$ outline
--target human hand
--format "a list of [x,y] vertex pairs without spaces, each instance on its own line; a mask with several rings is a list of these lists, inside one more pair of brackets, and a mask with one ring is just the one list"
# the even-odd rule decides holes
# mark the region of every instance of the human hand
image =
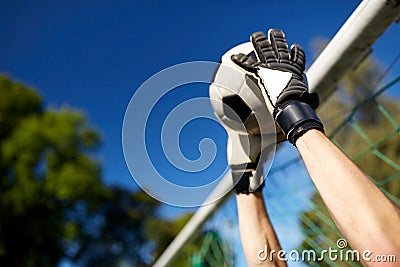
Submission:
[[318,105],[318,98],[317,94],[309,94],[306,77],[304,73],[306,57],[304,52],[300,45],[295,44],[291,46],[290,51],[287,44],[285,36],[282,30],[272,29],[268,31],[268,39],[263,32],[257,32],[251,35],[250,39],[253,45],[257,59],[245,54],[236,54],[231,57],[232,61],[241,69],[247,72],[247,74],[255,79],[262,91],[267,106],[269,110],[289,141],[294,144],[296,139],[308,129],[313,128],[323,131],[322,123],[316,115],[314,110]]
[[235,186],[236,193],[250,193],[256,191],[261,191],[264,185],[263,163],[268,158],[269,154],[273,152],[275,148],[275,136],[271,135],[247,135],[232,131],[228,131],[228,137],[227,156],[229,165],[232,171],[232,175]]

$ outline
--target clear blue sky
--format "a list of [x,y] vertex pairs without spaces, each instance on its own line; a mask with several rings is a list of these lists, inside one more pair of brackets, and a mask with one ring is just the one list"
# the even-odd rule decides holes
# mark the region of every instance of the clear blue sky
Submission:
[[[359,1],[342,0],[336,1],[227,1],[31,1],[20,1],[2,0],[0,4],[0,71],[37,89],[47,106],[59,108],[63,105],[81,110],[86,113],[91,124],[102,133],[103,143],[98,155],[103,163],[103,178],[106,183],[120,185],[132,189],[137,188],[127,169],[122,153],[121,134],[123,117],[128,103],[136,89],[153,74],[172,65],[189,61],[203,60],[218,62],[222,54],[234,45],[247,41],[250,33],[274,27],[284,29],[289,43],[299,42],[310,56],[310,43],[313,38],[319,36],[331,38],[357,6]],[[203,135],[207,135],[207,130],[199,120],[183,131],[182,148],[189,158],[196,157],[198,140]],[[203,86],[195,92],[178,94],[182,99],[194,96],[208,96],[207,86]],[[399,39],[392,28],[380,50],[389,44],[394,48]],[[387,65],[395,53],[380,53],[379,58]],[[219,151],[217,169],[225,168],[224,151]],[[225,136],[216,139],[217,145],[225,146]],[[159,142],[156,135],[154,145]],[[167,100],[166,105],[173,103]]]
[[[278,27],[285,31],[289,43],[297,42],[303,46],[309,56],[308,66],[311,62],[310,40],[318,36],[331,38],[361,1],[344,0],[330,1],[305,0],[285,1],[276,0],[234,1],[82,1],[43,1],[1,0],[0,5],[0,71],[37,89],[48,107],[67,106],[85,112],[91,124],[102,133],[103,141],[102,147],[97,155],[103,163],[103,180],[109,184],[117,184],[130,189],[137,189],[124,160],[121,141],[122,123],[126,107],[135,91],[150,76],[165,68],[178,63],[201,60],[218,62],[224,52],[235,45],[247,41],[252,32]],[[209,136],[209,128],[202,123],[210,123],[199,120],[192,123],[182,132],[182,151],[190,158],[196,158],[198,154],[197,146],[200,139]],[[376,55],[384,67],[398,54],[399,35],[399,25],[392,25],[375,47]],[[207,86],[201,86],[189,92],[190,87],[168,96],[161,107],[172,107],[181,100],[196,96],[208,96]],[[218,173],[226,167],[225,150],[219,148],[214,172]],[[220,128],[214,128],[214,140],[219,147],[225,148],[226,137]],[[164,216],[173,217],[181,212],[176,208],[168,207],[164,209]],[[167,172],[170,167],[160,156],[158,167]],[[159,151],[159,138],[156,133],[150,146]],[[393,73],[400,73],[398,64]],[[152,116],[159,116],[156,109]]]

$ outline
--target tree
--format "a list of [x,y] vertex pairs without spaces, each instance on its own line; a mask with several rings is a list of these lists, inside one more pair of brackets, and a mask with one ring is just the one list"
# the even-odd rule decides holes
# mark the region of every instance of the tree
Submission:
[[[400,198],[400,187],[399,170],[390,165],[390,161],[400,163],[400,139],[398,134],[389,134],[397,131],[391,123],[378,108],[375,101],[368,101],[359,106],[353,118],[353,122],[346,123],[334,136],[336,141],[347,155],[383,190],[396,198]],[[382,72],[377,60],[370,56],[354,69],[348,72],[342,79],[338,92],[333,95],[326,104],[321,105],[319,113],[326,127],[328,135],[344,118],[343,114],[347,116],[352,109],[371,95],[377,84]],[[301,214],[301,224],[305,237],[300,249],[328,249],[328,247],[336,248],[336,242],[341,236],[338,230],[332,221],[326,208],[319,194],[315,193],[312,197],[313,209]],[[395,121],[400,122],[400,102],[385,95],[380,95],[379,100],[380,105],[385,108]],[[327,42],[318,38],[314,43],[314,49],[321,51]],[[348,266],[347,262],[335,262],[335,266]],[[330,266],[325,262],[319,262],[318,266]]]
[[[233,260],[229,246],[220,236],[217,230],[204,230],[196,233],[192,240],[185,244],[185,245],[171,264],[171,267],[190,266],[231,266]],[[158,258],[189,220],[193,213],[186,213],[172,221],[161,225],[155,218],[148,221],[145,232],[150,239],[154,241],[155,247],[153,251],[153,258]]]
[[[151,240],[153,240],[154,249],[152,255],[154,259],[158,258],[185,225],[193,215],[192,213],[187,213],[178,217],[173,221],[160,225],[159,221],[155,218],[148,220],[145,230],[145,234]],[[202,245],[206,232],[199,231],[192,240],[187,243],[179,252],[176,259],[172,262],[171,266],[174,267],[187,266],[191,266],[191,259],[194,254],[201,250]]]
[[56,266],[62,259],[83,266],[118,266],[124,264],[135,266],[146,266],[150,261],[145,257],[153,252],[143,250],[149,242],[143,231],[150,217],[161,225],[166,222],[156,217],[157,209],[160,204],[141,191],[133,193],[120,188],[105,186],[101,181],[101,166],[94,158],[94,153],[98,147],[100,139],[98,133],[90,127],[82,113],[65,108],[60,110],[44,109],[39,95],[33,90],[4,76],[0,76],[0,262],[0,266]]

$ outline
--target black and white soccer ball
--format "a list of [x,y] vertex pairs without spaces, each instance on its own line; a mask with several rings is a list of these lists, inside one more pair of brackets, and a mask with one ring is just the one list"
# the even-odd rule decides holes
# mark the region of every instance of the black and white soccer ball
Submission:
[[216,115],[225,127],[240,133],[247,134],[259,134],[267,132],[271,130],[275,132],[275,125],[268,111],[260,88],[258,87],[257,82],[246,76],[244,72],[240,71],[231,60],[231,55],[241,53],[249,55],[254,55],[252,43],[248,42],[234,47],[222,56],[221,63],[215,73],[214,78],[209,88],[209,92],[212,106]]

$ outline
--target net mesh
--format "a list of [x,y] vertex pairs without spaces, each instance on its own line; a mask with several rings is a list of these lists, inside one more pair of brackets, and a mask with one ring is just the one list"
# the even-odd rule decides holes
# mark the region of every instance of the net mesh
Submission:
[[[268,174],[264,195],[271,220],[279,238],[283,249],[287,252],[288,264],[294,266],[361,266],[356,254],[343,257],[351,249],[346,243],[338,245],[338,241],[346,242],[334,223],[314,186],[296,149],[287,143],[278,151],[272,167]],[[356,163],[377,186],[400,208],[400,124],[398,92],[400,92],[400,76],[376,91],[348,110],[325,120],[329,121],[330,129],[328,135],[333,142]],[[214,240],[218,246],[225,248],[218,250],[204,249],[212,246],[208,243],[204,242],[202,250],[196,254],[196,260],[194,266],[207,266],[211,259],[223,255],[227,258],[212,266],[246,266],[241,246],[237,221],[237,214],[234,197],[231,197],[207,223],[204,227],[208,230],[218,231],[222,238]],[[334,261],[328,257],[322,257],[321,252],[330,248],[343,252]],[[316,255],[309,255],[312,250]],[[199,265],[201,262],[206,265]]]

